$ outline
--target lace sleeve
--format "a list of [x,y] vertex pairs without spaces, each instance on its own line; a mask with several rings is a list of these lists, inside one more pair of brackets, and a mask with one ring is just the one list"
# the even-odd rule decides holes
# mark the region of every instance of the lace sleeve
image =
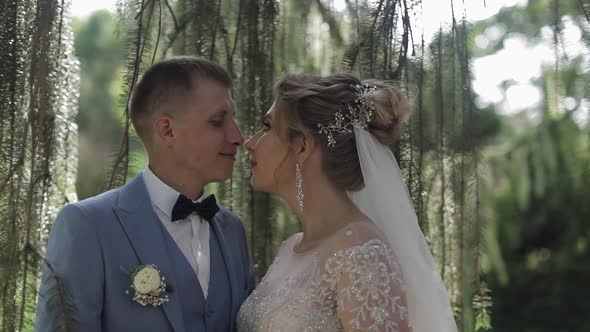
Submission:
[[337,312],[345,331],[385,331],[410,332],[404,288],[400,267],[396,261],[391,249],[379,240],[370,240],[362,245],[341,251],[335,261],[339,261],[338,268],[339,272],[336,281]]

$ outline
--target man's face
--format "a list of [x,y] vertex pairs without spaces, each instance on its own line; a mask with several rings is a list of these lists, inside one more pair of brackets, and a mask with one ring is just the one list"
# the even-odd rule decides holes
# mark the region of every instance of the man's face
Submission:
[[211,80],[200,80],[195,82],[194,91],[185,103],[179,103],[184,109],[175,112],[174,121],[174,142],[171,146],[176,165],[184,172],[195,175],[203,184],[227,180],[231,177],[238,145],[243,143],[244,139],[234,119],[235,113],[234,105],[230,94],[230,90],[221,83]]

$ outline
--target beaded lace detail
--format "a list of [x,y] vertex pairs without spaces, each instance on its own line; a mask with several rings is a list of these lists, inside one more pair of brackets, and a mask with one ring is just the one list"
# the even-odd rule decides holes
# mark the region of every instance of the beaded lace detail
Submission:
[[[404,294],[404,284],[400,268],[390,247],[379,239],[370,239],[364,243],[336,251],[321,262],[320,253],[309,253],[304,265],[290,264],[281,266],[281,253],[288,256],[297,255],[288,250],[281,250],[277,258],[258,287],[244,303],[238,315],[238,331],[245,331],[377,331],[410,331]],[[286,273],[273,278],[276,268]],[[271,286],[269,279],[274,279]]]

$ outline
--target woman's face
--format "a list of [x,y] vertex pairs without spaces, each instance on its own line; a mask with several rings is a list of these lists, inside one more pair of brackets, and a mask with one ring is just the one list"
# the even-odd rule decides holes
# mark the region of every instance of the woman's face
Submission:
[[244,143],[250,155],[251,177],[250,182],[254,189],[277,194],[283,193],[286,189],[292,187],[294,190],[295,166],[295,158],[293,153],[290,148],[284,133],[284,125],[281,127],[280,117],[277,116],[281,102],[276,100],[263,119],[263,128],[253,135]]

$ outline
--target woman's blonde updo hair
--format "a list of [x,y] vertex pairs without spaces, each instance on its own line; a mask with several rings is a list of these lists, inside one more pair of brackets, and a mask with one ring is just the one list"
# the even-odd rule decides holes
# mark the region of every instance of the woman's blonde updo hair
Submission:
[[323,170],[330,180],[340,189],[350,191],[360,190],[364,185],[356,144],[354,133],[332,134],[335,141],[334,147],[328,145],[328,136],[319,132],[319,125],[328,126],[334,121],[336,112],[348,113],[348,105],[353,106],[358,97],[355,85],[366,84],[376,87],[376,91],[370,95],[369,100],[373,102],[374,109],[367,129],[380,143],[387,145],[392,144],[399,138],[402,125],[409,116],[409,103],[403,91],[397,87],[383,81],[375,80],[369,80],[361,81],[350,74],[333,74],[328,76],[300,75],[287,74],[274,84],[274,92],[278,102],[277,115],[285,125],[287,139],[290,144],[297,137],[305,133],[312,135],[319,144],[322,151]]

